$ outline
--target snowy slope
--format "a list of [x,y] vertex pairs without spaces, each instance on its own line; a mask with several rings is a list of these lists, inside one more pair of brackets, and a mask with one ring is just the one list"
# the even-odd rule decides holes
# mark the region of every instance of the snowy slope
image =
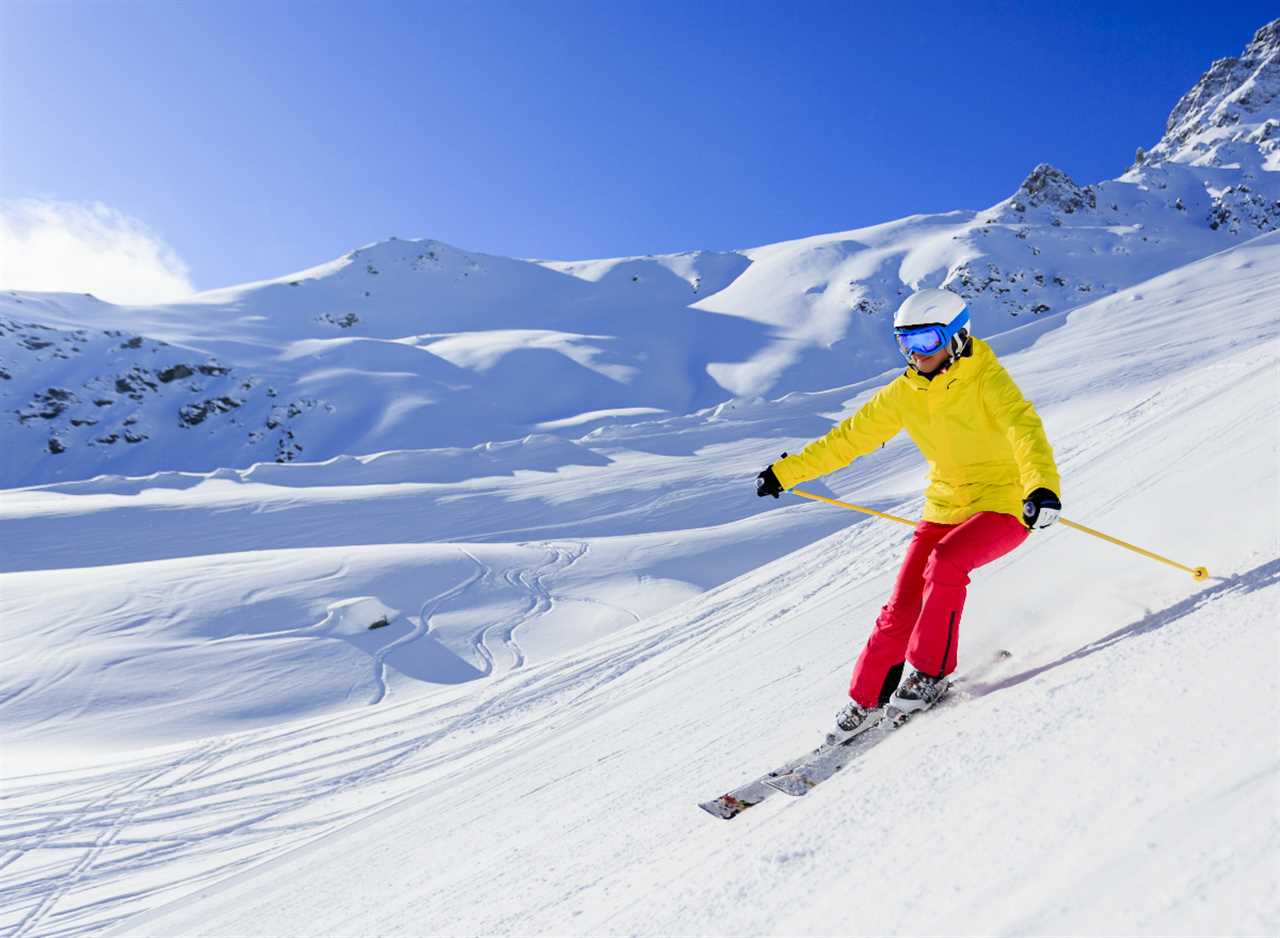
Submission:
[[[0,871],[0,921],[15,934],[240,934],[1272,933],[1280,926],[1276,610],[1280,577],[1280,320],[1280,235],[1269,234],[1071,313],[998,339],[1001,355],[1043,415],[1062,467],[1068,516],[1212,570],[1208,584],[1059,527],[979,574],[967,612],[957,702],[911,724],[803,802],[779,797],[726,825],[694,805],[811,744],[840,701],[849,668],[894,574],[907,531],[803,502],[723,514],[767,448],[867,391],[788,396],[772,419],[750,406],[605,430],[611,463],[425,485],[403,479],[413,460],[360,487],[356,462],[274,467],[259,480],[237,473],[67,484],[9,494],[5,524],[20,526],[15,571],[0,576],[5,638],[11,669],[28,677],[0,689],[7,737]],[[900,441],[832,478],[834,490],[913,514],[921,466]],[[449,543],[374,543],[360,522],[399,491],[454,513]],[[545,615],[580,628],[582,606],[605,599],[618,609],[599,640],[559,648]],[[230,650],[303,647],[314,668],[255,667]],[[308,710],[296,688],[330,684],[336,674],[350,681],[350,705]],[[247,521],[243,551],[219,554],[218,519],[230,512]],[[277,530],[312,511],[330,512],[295,543],[272,543]],[[470,498],[525,514],[509,537],[498,509],[465,510]],[[154,679],[167,657],[194,706]],[[304,543],[344,518],[354,536],[309,547]],[[437,666],[452,651],[454,675],[431,685],[414,667]],[[553,533],[565,505],[575,513],[588,537]],[[512,647],[542,632],[549,646],[517,661]],[[653,579],[667,593],[665,611],[645,614]],[[93,739],[155,749],[93,753]],[[999,647],[1013,653],[999,669],[981,667]],[[267,626],[307,609],[283,635]],[[56,538],[32,536],[41,521],[59,525]],[[662,499],[694,488],[674,511]],[[207,553],[192,532],[215,532]]]
[[464,251],[430,240],[388,240],[287,277],[208,292],[185,304],[123,308],[82,296],[4,292],[0,299],[0,487],[112,474],[142,475],[161,470],[197,471],[413,449],[464,448],[549,432],[566,439],[646,413],[684,414],[724,402],[843,386],[897,365],[885,319],[911,289],[945,285],[970,298],[978,335],[994,336],[1031,319],[1061,313],[1274,228],[1280,220],[1280,24],[1279,20],[1261,29],[1238,58],[1216,62],[1173,109],[1165,136],[1119,178],[1082,187],[1048,164],[1036,167],[1010,197],[987,209],[911,217],[870,227],[737,251],[572,262],[517,260]]
[[[17,935],[982,933],[1273,934],[1280,930],[1280,642],[1275,631],[1280,574],[1280,231],[1280,150],[1280,20],[1261,29],[1239,59],[1219,60],[1173,109],[1164,137],[1117,179],[1083,187],[1043,165],[1001,204],[735,252],[565,262],[487,257],[434,242],[391,240],[288,277],[210,292],[177,306],[124,308],[69,294],[0,294],[0,817],[0,933]],[[767,461],[823,432],[902,368],[885,321],[905,291],[941,283],[970,297],[979,327],[1044,417],[1063,475],[1066,516],[1212,571],[1208,584],[1059,526],[979,574],[967,609],[955,702],[883,741],[846,772],[801,802],[778,797],[727,825],[694,805],[814,744],[842,698],[850,666],[893,579],[907,530],[796,499],[755,500],[750,479]],[[925,466],[901,438],[809,488],[914,517]]]

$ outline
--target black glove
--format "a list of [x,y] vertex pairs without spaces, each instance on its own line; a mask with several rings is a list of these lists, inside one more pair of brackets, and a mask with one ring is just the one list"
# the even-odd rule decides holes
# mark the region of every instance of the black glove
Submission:
[[1023,502],[1023,521],[1029,529],[1042,529],[1048,527],[1058,520],[1062,505],[1057,495],[1049,489],[1041,487],[1031,492]]
[[[756,482],[757,497],[772,495],[775,499],[779,498],[784,489],[774,473],[772,464],[757,475]],[[787,453],[783,452],[781,458],[787,458]]]

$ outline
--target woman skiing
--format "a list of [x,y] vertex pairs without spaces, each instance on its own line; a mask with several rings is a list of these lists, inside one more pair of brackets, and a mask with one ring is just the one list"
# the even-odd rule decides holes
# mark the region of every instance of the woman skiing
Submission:
[[[1016,549],[1032,529],[1049,527],[1060,515],[1060,478],[1040,419],[986,343],[971,336],[966,301],[945,289],[926,289],[909,296],[894,316],[894,332],[909,367],[851,416],[796,455],[785,456],[757,476],[757,495],[778,497],[786,489],[841,468],[879,447],[904,427],[931,466],[923,520],[916,527],[889,601],[882,609],[853,671],[848,704],[837,714],[837,726],[846,733],[860,729],[872,708],[887,706],[903,715],[930,707],[946,690],[944,678],[956,668],[959,627],[971,571]],[[905,661],[914,670],[900,686]]]

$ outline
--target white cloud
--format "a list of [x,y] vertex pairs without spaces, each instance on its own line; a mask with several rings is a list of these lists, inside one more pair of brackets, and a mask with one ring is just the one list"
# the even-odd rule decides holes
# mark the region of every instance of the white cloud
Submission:
[[186,263],[141,221],[100,202],[86,203],[26,198],[0,201],[0,287],[19,290],[91,293],[101,299],[118,304],[146,304],[175,300],[195,292]]

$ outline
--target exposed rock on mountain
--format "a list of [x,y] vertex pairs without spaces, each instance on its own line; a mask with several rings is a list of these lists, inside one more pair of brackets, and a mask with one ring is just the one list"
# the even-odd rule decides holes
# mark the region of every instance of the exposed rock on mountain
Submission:
[[141,474],[162,468],[192,470],[405,449],[473,446],[542,432],[583,433],[637,411],[686,413],[725,402],[838,387],[901,365],[886,320],[913,289],[946,285],[969,300],[977,334],[991,336],[1033,318],[1058,314],[1280,226],[1280,24],[1280,19],[1260,29],[1238,58],[1219,59],[1173,107],[1165,135],[1119,178],[1083,185],[1047,162],[1036,166],[1008,198],[987,209],[914,216],[870,227],[735,251],[575,261],[523,260],[478,254],[430,240],[388,239],[316,267],[272,280],[212,291],[166,307],[124,308],[77,294],[0,294],[0,417],[14,443],[0,453],[0,487],[111,472]]
[[1275,20],[1258,30],[1239,58],[1226,58],[1215,61],[1196,84],[1176,104],[1168,119],[1165,136],[1151,151],[1150,158],[1183,161],[1222,158],[1215,151],[1225,144],[1244,142],[1260,146],[1266,154],[1274,153],[1273,129],[1261,129],[1276,123],[1273,117],[1276,96],[1280,93],[1280,20]]
[[1024,181],[1015,195],[1012,206],[1015,212],[1023,213],[1029,207],[1044,207],[1070,214],[1086,209],[1097,209],[1096,193],[1092,187],[1078,185],[1064,172],[1046,163],[1037,166]]

